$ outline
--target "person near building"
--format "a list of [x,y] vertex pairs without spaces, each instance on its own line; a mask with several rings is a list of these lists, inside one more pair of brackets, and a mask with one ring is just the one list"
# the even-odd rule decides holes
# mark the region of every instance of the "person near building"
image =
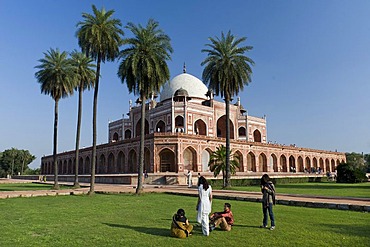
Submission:
[[191,235],[192,233],[193,227],[189,222],[186,216],[185,217],[185,212],[182,208],[178,209],[177,213],[173,215],[171,227],[171,236],[179,238],[185,238]]
[[188,188],[191,188],[192,186],[192,174],[191,170],[188,170],[188,172],[186,176],[187,176],[187,180]]
[[210,229],[211,231],[220,226],[221,230],[227,231],[231,231],[232,226],[234,222],[234,219],[233,214],[231,210],[231,206],[229,203],[225,203],[224,206],[224,211],[222,212],[217,212],[213,213],[210,217]]
[[198,195],[198,200],[197,204],[196,209],[200,215],[202,231],[203,235],[208,236],[209,236],[209,215],[211,211],[212,201],[212,189],[205,178],[202,175],[199,180]]
[[268,220],[268,213],[270,218],[271,224],[270,230],[274,230],[275,228],[275,220],[273,210],[273,205],[275,205],[275,187],[267,173],[265,174],[261,177],[261,186],[262,198],[263,218],[263,224],[259,227],[263,228],[267,228]]

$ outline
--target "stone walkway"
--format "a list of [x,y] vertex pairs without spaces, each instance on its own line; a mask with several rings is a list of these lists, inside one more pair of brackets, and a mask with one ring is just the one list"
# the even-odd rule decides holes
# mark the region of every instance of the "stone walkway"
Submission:
[[[370,212],[370,198],[358,198],[336,197],[301,195],[285,194],[277,193],[277,204],[286,205],[308,207],[337,209]],[[0,199],[6,198],[23,197],[48,196],[65,195],[72,195],[87,194],[89,190],[89,184],[81,184],[82,188],[76,189],[50,190],[20,191],[0,191]],[[187,188],[186,186],[172,185],[144,185],[144,192],[158,192],[179,195],[192,196],[197,197],[197,188]],[[261,194],[256,192],[252,192],[217,190],[213,190],[213,197],[218,199],[260,202]],[[135,186],[130,185],[110,184],[95,184],[95,193],[135,193]],[[23,183],[36,182],[29,180],[21,180],[1,179],[0,183]],[[60,185],[72,185],[72,183],[68,183],[60,182]]]

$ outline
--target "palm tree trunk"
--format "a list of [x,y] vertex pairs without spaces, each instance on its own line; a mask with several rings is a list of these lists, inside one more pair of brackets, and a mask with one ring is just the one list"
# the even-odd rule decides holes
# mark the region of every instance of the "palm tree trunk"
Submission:
[[80,83],[79,94],[78,113],[77,126],[76,137],[76,141],[75,160],[75,176],[74,185],[72,185],[76,188],[79,188],[80,186],[78,179],[79,169],[79,151],[80,133],[81,124],[82,106],[82,96],[83,90],[82,83]]
[[58,189],[60,188],[58,182],[58,172],[57,153],[57,140],[58,122],[58,107],[59,99],[55,100],[55,105],[54,114],[55,112],[54,121],[54,132],[53,149],[53,153],[54,171],[54,184],[53,189]]
[[94,92],[93,109],[93,140],[92,157],[91,172],[90,185],[90,189],[88,194],[94,194],[95,177],[96,157],[96,146],[97,132],[96,128],[97,116],[97,108],[98,92],[99,84],[100,70],[101,58],[101,54],[98,55],[97,64],[96,75]]
[[227,93],[225,98],[226,112],[226,176],[225,187],[231,187],[231,183],[230,182],[231,178],[230,169],[230,119],[230,97]]
[[138,173],[138,183],[136,191],[136,194],[140,194],[142,192],[143,188],[142,189],[143,183],[143,173],[144,159],[144,155],[145,129],[145,111],[146,103],[145,105],[146,100],[146,96],[144,94],[141,98],[142,102],[141,109],[141,125],[140,144],[139,162]]

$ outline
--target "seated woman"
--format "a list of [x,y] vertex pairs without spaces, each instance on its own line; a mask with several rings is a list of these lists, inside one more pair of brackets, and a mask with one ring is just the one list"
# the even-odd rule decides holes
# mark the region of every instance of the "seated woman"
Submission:
[[185,211],[183,209],[179,209],[176,214],[175,213],[172,219],[171,230],[171,236],[179,238],[185,238],[192,234],[191,233],[193,229],[193,225],[189,224],[188,220],[185,215]]

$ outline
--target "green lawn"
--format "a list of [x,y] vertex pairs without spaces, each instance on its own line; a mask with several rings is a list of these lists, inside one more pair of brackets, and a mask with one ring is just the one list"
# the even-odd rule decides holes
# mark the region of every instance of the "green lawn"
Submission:
[[[231,232],[213,231],[209,237],[202,236],[200,228],[195,228],[194,235],[187,239],[176,239],[169,236],[172,215],[180,207],[184,208],[190,221],[194,223],[196,215],[195,207],[197,198],[192,197],[150,193],[142,195],[122,194],[113,195],[99,194],[92,196],[65,196],[4,199],[0,201],[1,214],[0,219],[1,233],[0,246],[138,246],[307,246],[368,246],[370,239],[370,214],[361,212],[308,208],[277,205],[274,209],[276,220],[276,229],[272,231],[258,228],[262,221],[261,204],[257,203],[238,201],[230,201],[235,218],[235,225]],[[224,200],[214,200],[213,209],[217,211],[222,209]]]
[[[313,195],[331,196],[348,197],[370,198],[370,183],[347,184],[343,184],[328,182],[323,182],[319,183],[309,183],[287,184],[276,184],[276,193],[292,194]],[[238,187],[236,186],[231,188],[231,190],[245,191],[254,192],[260,192],[260,186],[250,186]],[[213,189],[222,189],[217,187]]]
[[[53,186],[54,185],[49,184],[45,184],[29,183],[6,183],[8,184],[3,183],[5,184],[0,184],[0,191],[21,191],[40,190],[51,190]],[[68,189],[72,187],[70,187],[60,185],[61,189]]]

